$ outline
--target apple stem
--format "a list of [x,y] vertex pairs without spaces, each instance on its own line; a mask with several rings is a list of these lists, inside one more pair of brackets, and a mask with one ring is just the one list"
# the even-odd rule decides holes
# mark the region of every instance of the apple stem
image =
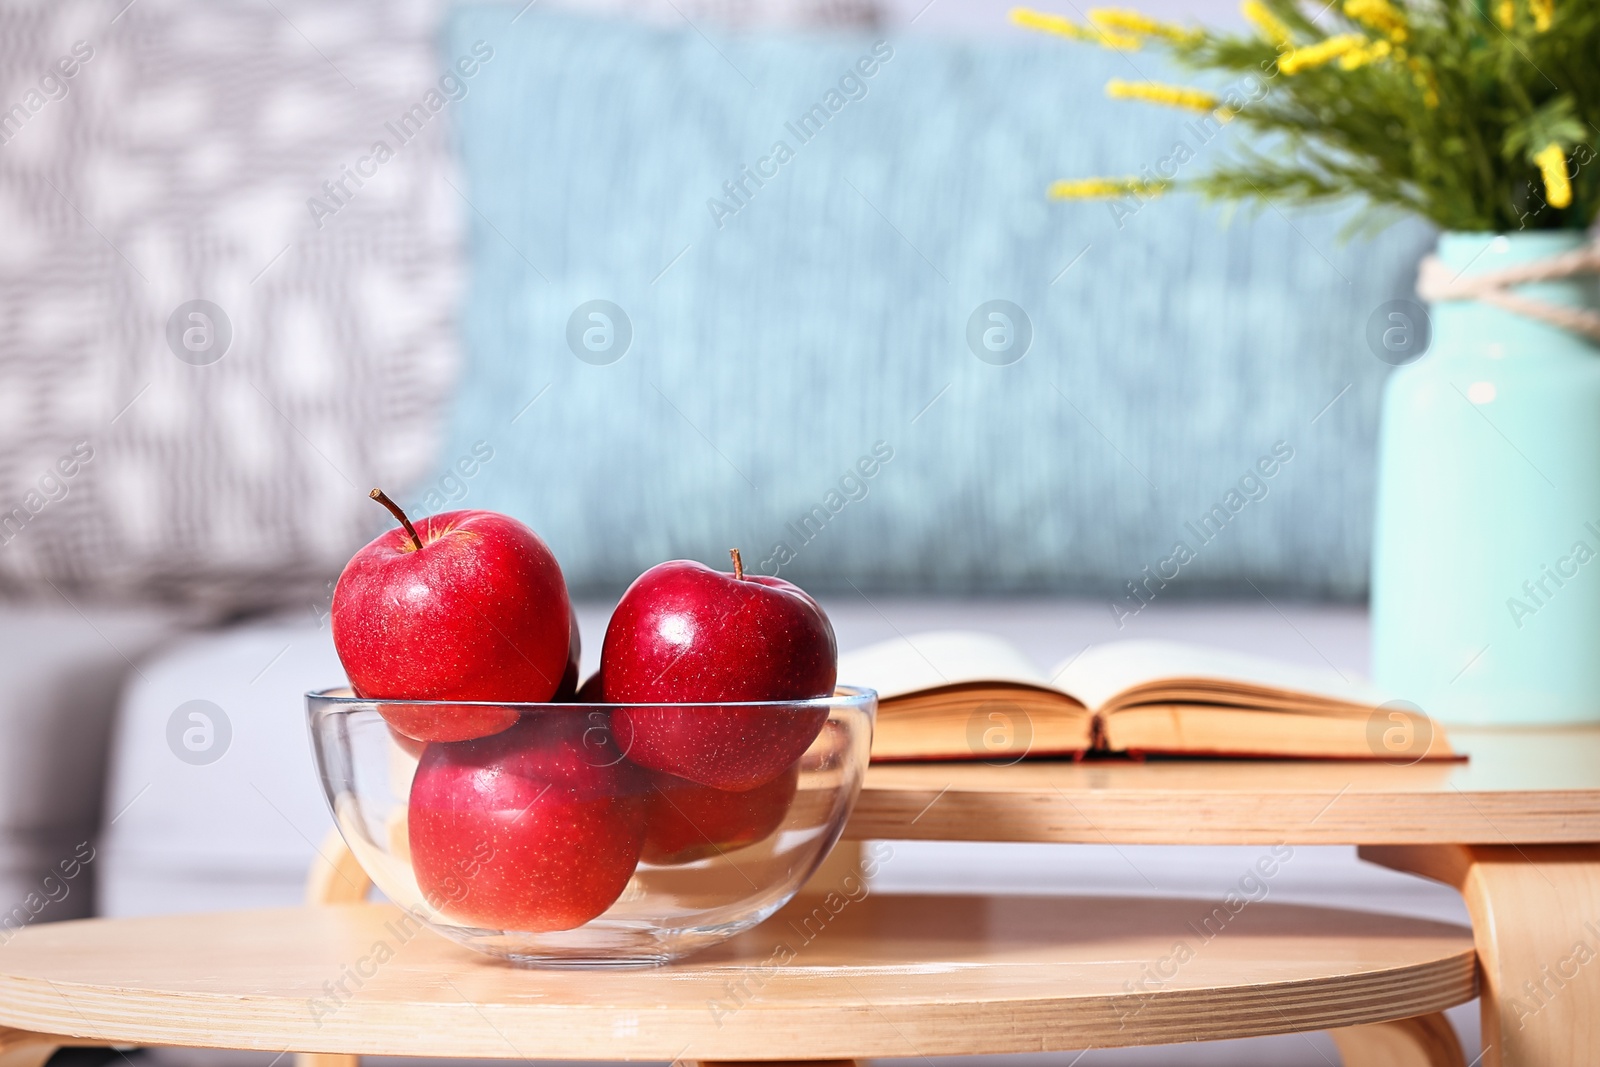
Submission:
[[379,488],[373,488],[368,495],[385,507],[400,522],[411,539],[416,550],[420,551],[423,547],[423,543],[411,521],[400,507]]
[[734,569],[734,576],[736,580],[743,580],[744,572],[740,550],[736,548],[732,548],[730,554]]

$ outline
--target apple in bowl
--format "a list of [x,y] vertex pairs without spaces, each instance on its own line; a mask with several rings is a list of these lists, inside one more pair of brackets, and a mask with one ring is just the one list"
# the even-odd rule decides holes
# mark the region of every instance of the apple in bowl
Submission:
[[[838,651],[833,628],[820,606],[797,586],[776,577],[746,574],[736,549],[732,574],[680,559],[652,567],[630,585],[610,618],[602,651],[598,688],[605,702],[621,705],[612,712],[611,728],[628,759],[640,766],[721,790],[744,793],[779,778],[806,751],[829,717],[826,708],[774,709],[739,705],[765,701],[798,701],[834,695]],[[685,703],[718,707],[674,708]]]
[[574,929],[606,911],[624,890],[639,861],[647,826],[649,786],[645,773],[622,758],[603,731],[596,731],[586,716],[562,711],[525,714],[514,726],[488,737],[457,743],[429,743],[422,755],[409,792],[408,825],[410,855],[418,886],[431,906],[453,919],[476,927],[536,932]]
[[661,772],[650,772],[651,790],[647,815],[647,830],[641,857],[647,863],[658,865],[680,865],[739,850],[766,839],[782,825],[796,797],[799,779],[799,761],[772,780],[751,790],[731,793]]
[[379,489],[371,494],[401,522],[360,549],[344,568],[334,590],[331,617],[334,645],[356,696],[374,700],[464,702],[389,706],[384,716],[399,733],[419,741],[463,741],[490,735],[511,727],[518,714],[500,703],[541,703],[556,697],[565,677],[576,682],[575,619],[561,570],[548,546],[529,527],[509,516],[481,510],[452,511],[423,519],[418,527]]

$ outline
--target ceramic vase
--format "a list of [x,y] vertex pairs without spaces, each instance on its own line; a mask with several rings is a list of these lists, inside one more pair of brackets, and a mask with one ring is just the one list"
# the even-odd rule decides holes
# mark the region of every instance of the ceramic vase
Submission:
[[[1372,582],[1373,674],[1379,686],[1447,723],[1502,724],[1570,723],[1600,720],[1600,348],[1578,334],[1478,301],[1446,301],[1432,306],[1427,324],[1394,323],[1392,329],[1431,325],[1431,343],[1422,358],[1394,370],[1386,386],[1382,416]],[[1580,248],[1583,234],[1563,232],[1504,235],[1453,233],[1442,236],[1437,254],[1452,273],[1469,277]],[[1594,276],[1520,286],[1517,293],[1548,302],[1591,308],[1599,306]]]

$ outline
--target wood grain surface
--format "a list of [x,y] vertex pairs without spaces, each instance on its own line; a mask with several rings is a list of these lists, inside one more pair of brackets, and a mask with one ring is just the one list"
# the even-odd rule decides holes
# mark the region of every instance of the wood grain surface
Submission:
[[1466,762],[1399,764],[1359,761],[1159,760],[1023,761],[1007,767],[970,763],[874,764],[846,831],[847,838],[1138,844],[1547,844],[1600,842],[1600,727],[1517,729],[1451,729],[1451,744],[1471,757]]
[[758,928],[680,964],[643,971],[518,970],[405,924],[397,908],[376,904],[50,924],[25,928],[0,955],[0,1025],[107,1042],[308,1052],[533,1059],[835,1059],[1013,1052],[1204,1040],[1356,1025],[1432,1013],[1476,995],[1476,963],[1470,932],[1454,925],[1258,902],[1232,914],[1214,902],[1085,898],[872,895],[857,899],[807,896]]
[[1367,847],[1360,851],[1365,859],[1441,881],[1460,889],[1472,919],[1482,972],[1482,1067],[1569,1067],[1600,1062],[1600,846],[1453,846]]
[[1330,1031],[1345,1067],[1466,1067],[1467,1063],[1458,1039],[1448,1019],[1441,1013],[1382,1024],[1373,1024]]

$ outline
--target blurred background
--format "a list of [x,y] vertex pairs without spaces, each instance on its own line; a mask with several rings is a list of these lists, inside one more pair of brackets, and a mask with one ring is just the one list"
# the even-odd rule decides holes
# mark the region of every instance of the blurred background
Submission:
[[[332,582],[350,553],[389,524],[366,490],[382,485],[416,516],[469,506],[512,512],[546,537],[578,596],[590,668],[613,600],[642,569],[673,556],[718,564],[736,544],[752,566],[821,595],[846,649],[917,629],[965,625],[1002,631],[1045,665],[1110,636],[1182,636],[1362,672],[1378,395],[1389,367],[1366,343],[1368,321],[1386,301],[1408,296],[1430,232],[1413,222],[1347,241],[1351,213],[1230,212],[1178,194],[1147,201],[1049,203],[1052,179],[1206,166],[1239,134],[1102,94],[1107,77],[1162,78],[1160,60],[1043,40],[1011,28],[998,0],[544,0],[503,4],[284,0],[9,1],[0,5],[0,709],[0,923],[292,902],[329,821],[311,773],[300,694],[344,681],[326,630]],[[1255,852],[1007,846],[974,864],[967,846],[906,845],[883,884],[913,890],[996,884],[1025,891],[1225,892]],[[1279,883],[1284,896],[1459,917],[1454,895],[1357,865],[1349,849],[1306,849]],[[1324,1063],[1332,1047],[1317,1035],[1168,1053],[1089,1053],[1092,1063]],[[1234,23],[1230,0],[1161,0],[1144,7],[1160,17]],[[1198,550],[1157,596],[1132,592],[1181,539]],[[62,894],[41,889],[47,872],[87,847],[94,856]],[[175,741],[198,713],[213,731],[203,752]],[[1189,531],[1220,504],[1228,518],[1202,538]]]

